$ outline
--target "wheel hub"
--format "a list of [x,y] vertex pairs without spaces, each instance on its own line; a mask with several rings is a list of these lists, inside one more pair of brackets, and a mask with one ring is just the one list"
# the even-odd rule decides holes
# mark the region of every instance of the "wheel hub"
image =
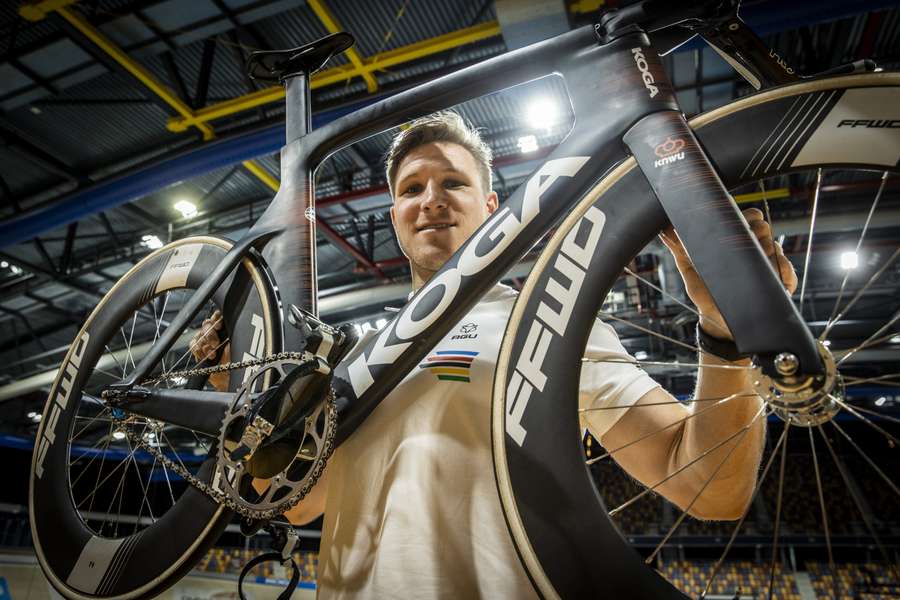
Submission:
[[764,374],[761,367],[757,366],[753,368],[753,382],[754,388],[762,399],[773,408],[776,415],[793,425],[811,427],[831,420],[840,410],[839,402],[844,397],[844,386],[832,354],[822,342],[817,341],[817,347],[824,364],[824,373],[813,376],[801,374],[795,375],[797,368],[796,356],[785,353],[779,354],[775,359],[775,369],[783,376],[775,379]]

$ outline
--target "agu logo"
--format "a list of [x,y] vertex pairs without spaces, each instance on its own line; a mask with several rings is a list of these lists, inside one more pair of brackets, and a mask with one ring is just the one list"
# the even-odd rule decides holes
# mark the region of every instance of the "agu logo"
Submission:
[[426,358],[424,362],[419,365],[419,369],[427,369],[436,375],[439,380],[449,381],[470,382],[469,373],[472,361],[479,353],[473,351],[439,350]]

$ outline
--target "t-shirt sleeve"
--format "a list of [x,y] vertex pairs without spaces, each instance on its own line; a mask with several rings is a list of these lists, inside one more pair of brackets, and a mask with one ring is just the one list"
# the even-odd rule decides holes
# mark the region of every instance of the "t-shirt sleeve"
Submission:
[[582,365],[579,399],[579,409],[594,409],[581,412],[581,422],[583,427],[587,427],[594,437],[598,438],[611,428],[624,414],[626,410],[659,384],[637,365],[635,360],[623,347],[614,329],[608,324],[596,319],[585,350],[585,358],[603,362],[585,361]]

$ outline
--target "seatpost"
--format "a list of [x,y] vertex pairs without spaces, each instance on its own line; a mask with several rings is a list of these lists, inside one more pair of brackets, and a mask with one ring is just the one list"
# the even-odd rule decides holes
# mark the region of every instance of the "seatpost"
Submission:
[[306,135],[311,129],[311,118],[309,74],[304,72],[285,78],[284,83],[286,94],[286,145]]

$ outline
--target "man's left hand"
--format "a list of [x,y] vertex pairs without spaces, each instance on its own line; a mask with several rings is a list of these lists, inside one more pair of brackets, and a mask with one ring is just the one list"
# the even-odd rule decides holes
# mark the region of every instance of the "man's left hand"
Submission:
[[[734,339],[726,326],[723,318],[705,284],[697,272],[687,252],[671,225],[667,230],[661,233],[660,237],[674,257],[677,267],[682,276],[688,296],[697,308],[700,315],[700,325],[706,333],[717,338],[730,340]],[[774,240],[770,225],[765,220],[761,210],[754,208],[743,210],[743,215],[773,267],[780,277],[787,291],[791,294],[796,290],[798,279],[791,263],[786,257],[780,244]]]

